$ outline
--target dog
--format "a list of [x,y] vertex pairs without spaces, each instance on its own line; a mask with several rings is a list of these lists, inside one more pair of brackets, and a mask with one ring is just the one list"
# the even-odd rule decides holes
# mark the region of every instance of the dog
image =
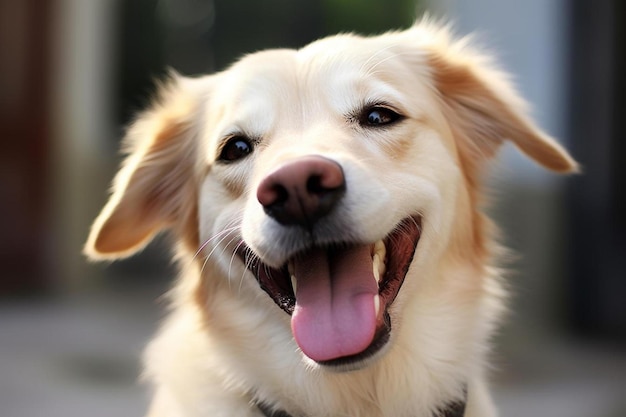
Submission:
[[491,58],[466,38],[455,38],[447,26],[424,20],[407,29],[371,37],[343,34],[319,40],[298,50],[283,49],[263,51],[245,56],[223,72],[191,79],[174,73],[161,86],[155,103],[130,126],[124,142],[126,157],[114,181],[110,198],[93,225],[84,251],[94,260],[116,260],[140,251],[158,232],[169,230],[181,276],[171,292],[171,312],[145,353],[145,376],[155,389],[149,417],[251,417],[274,416],[313,417],[427,417],[442,416],[491,417],[497,414],[488,390],[489,342],[505,311],[502,266],[503,249],[496,240],[496,228],[483,212],[486,200],[482,177],[501,145],[507,140],[539,165],[558,173],[576,172],[577,164],[570,155],[527,117],[525,104]]

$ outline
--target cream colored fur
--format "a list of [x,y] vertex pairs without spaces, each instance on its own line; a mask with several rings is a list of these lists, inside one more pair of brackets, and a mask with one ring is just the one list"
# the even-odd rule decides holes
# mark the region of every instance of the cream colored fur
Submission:
[[[254,402],[260,401],[297,417],[432,417],[437,409],[468,394],[466,417],[496,416],[487,385],[489,339],[502,314],[505,296],[498,267],[500,252],[491,223],[483,214],[482,171],[506,139],[547,169],[562,172],[574,171],[577,165],[560,146],[526,119],[524,106],[503,75],[465,40],[453,40],[446,29],[423,21],[408,30],[367,38],[347,34],[326,38],[298,50],[272,50],[249,55],[221,73],[193,79],[173,75],[151,109],[141,114],[125,138],[128,156],[114,182],[112,197],[94,224],[85,251],[92,259],[117,259],[136,253],[161,230],[169,230],[177,243],[177,258],[182,273],[172,293],[172,311],[146,352],[146,377],[155,388],[150,417],[262,417]],[[423,220],[421,239],[403,286],[389,310],[393,328],[387,349],[356,371],[332,372],[303,356],[293,338],[288,315],[273,303],[233,251],[242,238],[268,265],[280,266],[302,243],[302,237],[266,216],[254,193],[262,177],[283,162],[311,153],[337,161],[344,170],[348,189],[338,209],[344,229],[352,241],[373,242],[384,237],[401,219],[418,213]],[[380,130],[360,128],[348,116],[369,103],[384,101],[405,117],[401,122]],[[253,154],[233,164],[216,163],[222,141],[234,133],[257,139]]]

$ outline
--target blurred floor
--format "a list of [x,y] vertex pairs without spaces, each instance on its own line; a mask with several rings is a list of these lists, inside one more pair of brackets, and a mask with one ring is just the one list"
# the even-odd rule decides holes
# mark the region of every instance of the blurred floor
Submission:
[[[137,291],[89,294],[43,302],[6,302],[0,305],[0,415],[8,417],[67,417],[142,416],[147,406],[149,393],[139,382],[141,352],[145,343],[157,326],[164,308],[155,293],[161,288],[141,293]],[[496,401],[503,417],[549,416],[554,417],[626,417],[626,356],[621,352],[556,341],[529,341],[523,347],[500,349],[496,356],[499,369],[493,382]]]
[[124,296],[117,294],[99,294],[42,302],[17,302],[0,305],[0,416],[7,417],[140,416],[144,414],[148,400],[148,393],[139,382],[141,354],[145,343],[156,327],[162,309],[151,296]]

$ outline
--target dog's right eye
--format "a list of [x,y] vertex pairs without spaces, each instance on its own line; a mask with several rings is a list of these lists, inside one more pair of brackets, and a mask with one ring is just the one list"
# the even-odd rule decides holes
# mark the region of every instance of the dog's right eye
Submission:
[[253,150],[253,145],[249,139],[241,136],[234,136],[228,139],[222,148],[219,155],[218,160],[225,163],[235,162],[236,161],[244,158],[250,154]]

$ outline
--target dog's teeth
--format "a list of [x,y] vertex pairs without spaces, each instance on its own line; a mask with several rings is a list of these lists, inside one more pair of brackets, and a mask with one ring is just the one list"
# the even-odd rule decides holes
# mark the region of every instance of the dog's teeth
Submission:
[[374,254],[377,254],[383,262],[384,262],[386,255],[386,248],[384,243],[381,239],[375,243],[374,248]]
[[295,276],[296,275],[290,274],[291,282],[294,294],[296,294],[297,288],[297,280]]
[[380,297],[377,293],[377,295],[375,295],[374,299],[375,315],[378,317],[380,309]]
[[375,243],[373,250],[372,260],[373,264],[373,273],[377,283],[381,283],[380,282],[386,271],[386,267],[385,263],[386,257],[386,248],[383,241],[380,240]]
[[380,283],[381,275],[381,266],[380,266],[382,262],[379,257],[376,253],[373,257],[373,273],[377,283]]
[[290,276],[292,287],[294,294],[296,293],[297,285],[297,280],[295,274],[295,267],[293,261],[288,261],[287,266],[288,272]]

